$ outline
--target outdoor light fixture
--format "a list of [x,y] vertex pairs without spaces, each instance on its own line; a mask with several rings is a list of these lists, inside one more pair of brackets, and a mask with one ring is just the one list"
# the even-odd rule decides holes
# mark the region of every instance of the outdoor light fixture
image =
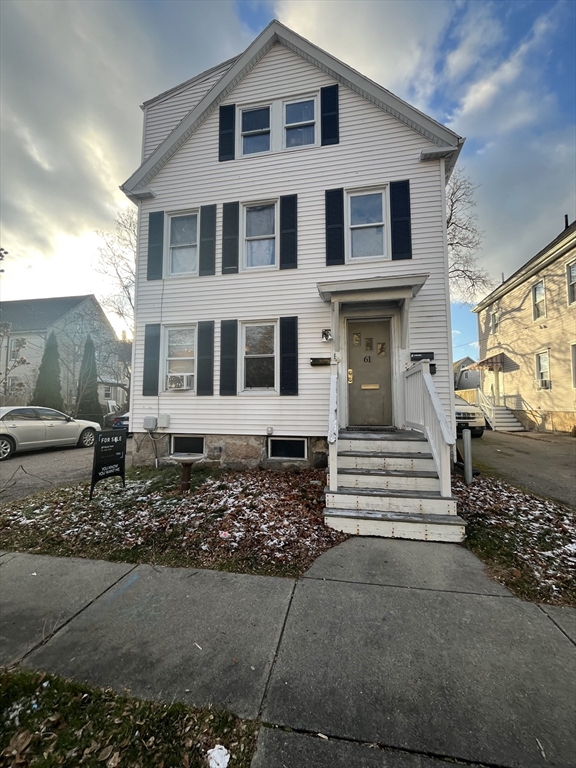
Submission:
[[322,342],[331,342],[333,339],[330,329],[323,329],[322,332]]

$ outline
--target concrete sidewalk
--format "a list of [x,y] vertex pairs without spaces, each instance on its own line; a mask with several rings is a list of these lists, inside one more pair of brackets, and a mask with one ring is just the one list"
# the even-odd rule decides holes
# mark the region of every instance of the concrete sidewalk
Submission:
[[252,768],[439,768],[459,759],[467,764],[522,768],[576,765],[576,610],[523,603],[486,575],[478,559],[458,545],[355,538],[323,554],[301,580],[296,580],[5,553],[0,559],[0,664],[18,663],[148,698],[227,708],[240,715],[292,730],[262,727]]

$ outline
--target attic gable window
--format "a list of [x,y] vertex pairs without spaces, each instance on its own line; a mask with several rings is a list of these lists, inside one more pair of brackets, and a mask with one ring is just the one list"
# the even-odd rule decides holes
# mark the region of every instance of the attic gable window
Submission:
[[241,124],[242,140],[242,154],[245,155],[270,151],[270,133],[271,129],[270,118],[270,106],[258,108],[242,110]]
[[198,213],[191,213],[183,215],[173,215],[169,217],[169,253],[168,274],[172,275],[189,274],[198,274]]
[[285,147],[289,148],[315,144],[315,99],[288,103],[284,105],[285,113]]

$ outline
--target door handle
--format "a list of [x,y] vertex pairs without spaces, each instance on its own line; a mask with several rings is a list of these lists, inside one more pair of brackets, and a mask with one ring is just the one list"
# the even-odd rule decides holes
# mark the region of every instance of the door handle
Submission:
[[353,384],[354,378],[354,376],[353,369],[349,368],[347,372],[347,380],[349,385]]

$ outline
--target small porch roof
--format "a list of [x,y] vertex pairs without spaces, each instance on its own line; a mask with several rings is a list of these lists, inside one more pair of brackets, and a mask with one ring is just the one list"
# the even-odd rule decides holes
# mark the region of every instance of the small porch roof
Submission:
[[489,368],[496,364],[504,364],[506,360],[506,356],[502,353],[498,353],[478,361],[467,367],[468,370],[475,370],[485,368]]
[[398,303],[407,298],[412,298],[417,295],[428,278],[430,274],[421,274],[417,275],[404,275],[383,277],[352,279],[318,283],[317,287],[321,299],[326,302],[367,301],[384,301]]

